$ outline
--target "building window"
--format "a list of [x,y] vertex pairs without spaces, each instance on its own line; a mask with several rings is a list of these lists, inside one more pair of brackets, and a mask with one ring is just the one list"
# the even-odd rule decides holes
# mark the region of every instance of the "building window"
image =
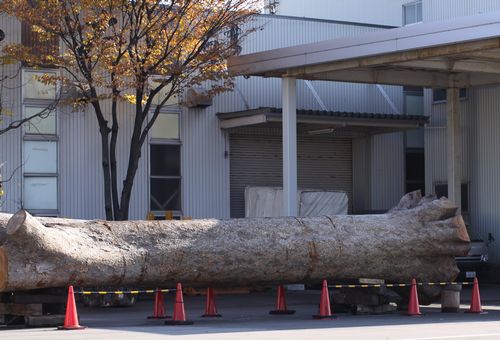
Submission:
[[[439,88],[441,89],[434,89],[433,92],[433,102],[436,103],[442,103],[447,101],[447,89],[443,88]],[[466,88],[460,88],[459,93],[459,97],[462,101],[463,100],[467,99],[468,95],[468,92]]]
[[403,88],[404,98],[404,112],[409,115],[424,115],[424,107],[423,92],[423,88],[406,86]]
[[179,130],[179,113],[162,113],[158,115],[158,116],[151,130],[151,138],[156,139],[180,139]]
[[[159,105],[166,97],[170,92],[172,88],[172,84],[168,84],[160,90],[155,96],[152,101],[152,105]],[[171,107],[178,106],[179,102],[179,99],[176,93],[173,93],[164,104],[164,107]],[[159,86],[162,79],[160,76],[152,76],[149,80],[149,86],[151,90],[155,89]]]
[[150,210],[159,212],[172,211],[181,212],[181,189],[180,144],[150,144]]
[[[466,183],[462,183],[461,186],[461,211],[465,213],[469,212],[468,188],[468,184]],[[447,183],[436,183],[434,189],[435,189],[435,193],[438,198],[443,197],[448,197],[448,187]]]
[[44,212],[57,211],[58,207],[57,198],[57,177],[51,176],[33,176],[25,174],[24,177],[24,185],[23,189],[24,195],[24,208],[31,211],[33,213],[39,215],[45,215]]
[[25,134],[30,135],[56,135],[56,115],[54,110],[49,110],[43,106],[24,106],[23,114],[25,118],[31,117],[42,112],[44,113],[38,117],[32,119],[24,125]]
[[22,73],[22,85],[23,117],[30,117],[43,112],[41,116],[33,119],[23,127],[23,146],[22,150],[23,156],[23,207],[36,215],[55,216],[59,213],[58,198],[58,152],[57,119],[56,110],[46,109],[53,105],[56,98],[57,89],[55,85],[46,84],[39,80],[44,74],[57,75],[54,71],[43,71],[28,69],[24,69]]
[[414,1],[414,2],[403,4],[403,26],[419,23],[423,21],[422,10],[422,1]]
[[56,100],[56,86],[52,84],[46,84],[39,80],[45,75],[55,76],[55,72],[42,72],[27,70],[25,70],[22,77],[24,93],[23,94],[24,99],[28,99]]

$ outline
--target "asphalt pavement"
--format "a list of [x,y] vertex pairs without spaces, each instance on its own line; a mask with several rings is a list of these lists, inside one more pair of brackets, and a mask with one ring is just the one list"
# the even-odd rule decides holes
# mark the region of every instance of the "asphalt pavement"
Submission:
[[[58,331],[53,328],[32,329],[18,328],[0,328],[0,339],[110,339],[114,338],[122,340],[135,339],[177,338],[184,339],[257,339],[261,340],[330,339],[403,339],[407,340],[442,339],[500,339],[500,286],[481,286],[481,293],[483,308],[487,314],[451,313],[441,313],[439,304],[421,308],[423,317],[410,317],[398,312],[381,315],[355,315],[338,313],[336,320],[313,320],[312,315],[317,313],[320,291],[287,291],[288,308],[298,311],[293,315],[269,315],[269,311],[274,309],[275,297],[272,291],[237,295],[220,295],[216,297],[218,309],[222,318],[202,318],[205,296],[185,296],[185,306],[188,319],[194,321],[194,325],[184,326],[165,326],[163,320],[150,320],[146,318],[153,312],[153,301],[139,301],[134,307],[88,308],[79,305],[80,323],[88,327],[84,330],[68,331]],[[466,310],[470,301],[471,289],[467,287],[462,293],[462,311]],[[166,295],[166,313],[172,314],[174,295]]]

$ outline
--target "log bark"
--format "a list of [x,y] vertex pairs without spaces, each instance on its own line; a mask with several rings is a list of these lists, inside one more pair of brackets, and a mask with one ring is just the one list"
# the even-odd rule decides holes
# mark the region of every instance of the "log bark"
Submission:
[[91,221],[32,217],[25,211],[20,211],[11,217],[6,227],[0,252],[0,291],[13,291],[52,287],[64,287],[70,284],[78,286],[173,286],[177,281],[193,286],[229,286],[286,283],[314,283],[326,278],[333,282],[364,277],[384,279],[391,282],[407,282],[413,277],[422,282],[451,281],[459,273],[453,257],[467,254],[469,247],[469,238],[461,216],[455,216],[458,208],[445,198],[439,199],[422,198],[416,193],[411,193],[412,197],[405,196],[399,205],[386,214],[376,215],[342,215],[307,218],[291,217],[223,220],[209,219],[182,221],[132,221],[114,222],[98,220]]

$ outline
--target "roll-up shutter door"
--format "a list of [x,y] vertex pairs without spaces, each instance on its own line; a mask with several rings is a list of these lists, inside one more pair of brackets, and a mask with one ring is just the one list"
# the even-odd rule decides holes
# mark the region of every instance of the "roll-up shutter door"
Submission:
[[[231,217],[244,217],[244,191],[246,186],[282,186],[282,149],[281,136],[263,133],[255,135],[232,133],[230,137],[230,174],[231,196]],[[298,187],[302,189],[335,190],[345,191],[349,197],[349,206],[351,211],[352,203],[352,144],[350,138],[340,138],[329,136],[298,136]]]

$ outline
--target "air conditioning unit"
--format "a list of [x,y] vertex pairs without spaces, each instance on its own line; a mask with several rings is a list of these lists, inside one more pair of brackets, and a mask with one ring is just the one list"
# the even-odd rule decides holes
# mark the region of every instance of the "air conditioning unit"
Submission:
[[189,108],[205,108],[210,106],[213,104],[213,100],[209,95],[206,89],[200,88],[189,88],[186,92],[185,100],[184,105]]

